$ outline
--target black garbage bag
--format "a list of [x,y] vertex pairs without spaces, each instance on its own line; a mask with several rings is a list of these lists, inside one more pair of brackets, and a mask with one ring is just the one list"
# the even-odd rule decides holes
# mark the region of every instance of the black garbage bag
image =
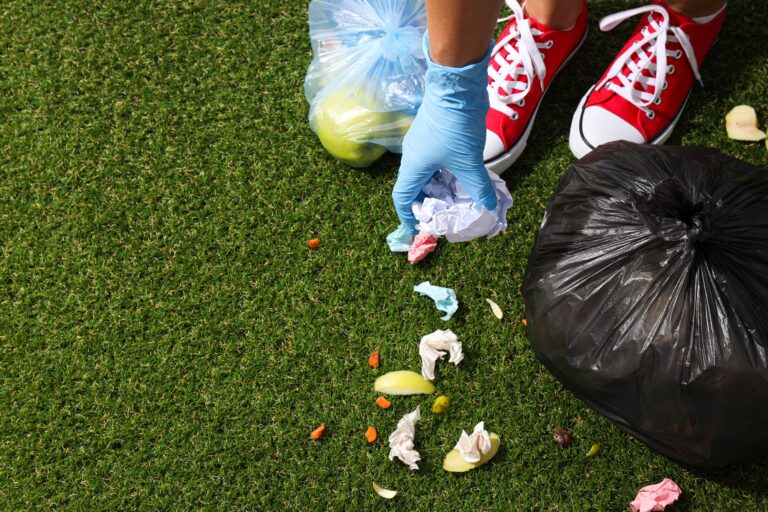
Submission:
[[768,455],[768,172],[710,149],[649,146],[620,142],[602,146],[570,167],[550,201],[533,249],[523,283],[529,339],[538,358],[574,394],[626,431],[676,461],[701,466],[718,466]]

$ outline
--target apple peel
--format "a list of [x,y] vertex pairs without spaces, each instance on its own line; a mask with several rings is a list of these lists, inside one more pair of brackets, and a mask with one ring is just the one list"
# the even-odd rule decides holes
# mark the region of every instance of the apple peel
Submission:
[[492,312],[496,317],[497,319],[501,320],[503,317],[503,313],[500,307],[493,300],[486,298],[486,302],[490,305]]
[[435,393],[435,386],[429,381],[425,379],[420,375],[414,372],[406,370],[390,372],[380,377],[375,381],[374,390],[378,392],[393,395],[430,394]]
[[731,110],[725,117],[727,136],[732,139],[743,141],[759,141],[766,138],[766,133],[758,128],[758,122],[756,112],[751,106],[745,105],[738,105]]
[[397,495],[398,491],[383,488],[376,483],[377,482],[372,482],[373,489],[379,496],[385,499],[393,499]]
[[596,455],[600,450],[601,446],[598,444],[593,444],[590,449],[586,454],[585,456],[588,457],[592,457]]

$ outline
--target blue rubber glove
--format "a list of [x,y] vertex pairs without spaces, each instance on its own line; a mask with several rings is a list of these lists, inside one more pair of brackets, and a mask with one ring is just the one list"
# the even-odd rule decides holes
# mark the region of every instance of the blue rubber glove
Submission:
[[411,206],[412,202],[420,199],[422,189],[436,171],[442,168],[451,171],[473,199],[489,210],[496,209],[496,193],[483,162],[483,152],[486,134],[485,118],[489,105],[487,90],[487,67],[491,54],[492,44],[482,61],[460,68],[450,68],[433,63],[429,55],[428,34],[425,34],[423,44],[428,66],[425,77],[425,92],[423,101],[411,126],[404,139],[401,164],[392,196],[402,227],[412,234],[416,233],[417,220],[413,214]]

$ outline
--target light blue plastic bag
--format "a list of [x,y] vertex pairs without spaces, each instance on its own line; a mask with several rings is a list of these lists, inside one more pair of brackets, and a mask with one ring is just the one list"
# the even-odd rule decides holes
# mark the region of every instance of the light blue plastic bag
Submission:
[[400,152],[403,138],[423,98],[426,63],[422,48],[422,40],[426,25],[425,0],[311,0],[309,7],[309,29],[313,55],[305,80],[305,94],[310,106],[309,118],[310,126],[333,156],[353,166],[367,166],[386,151]]

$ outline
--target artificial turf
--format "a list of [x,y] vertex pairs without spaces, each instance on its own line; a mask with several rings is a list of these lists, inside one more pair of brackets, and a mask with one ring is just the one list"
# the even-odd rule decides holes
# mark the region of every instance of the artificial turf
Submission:
[[[352,170],[327,155],[308,126],[302,79],[311,59],[306,20],[307,2],[117,1],[4,1],[0,13],[0,510],[413,510],[624,510],[638,488],[670,476],[684,489],[676,511],[768,510],[765,461],[708,471],[679,466],[632,439],[573,397],[536,361],[525,337],[520,283],[540,219],[558,178],[574,160],[567,146],[568,123],[581,95],[599,76],[631,29],[632,21],[605,35],[596,28],[599,17],[637,4],[618,0],[591,2],[591,32],[585,46],[556,81],[543,106],[525,154],[504,177],[516,201],[504,235],[467,244],[444,245],[424,263],[415,267],[388,251],[382,239],[397,223],[390,199],[399,159],[389,154],[368,170]],[[726,25],[703,70],[704,88],[697,87],[670,143],[709,146],[768,168],[766,147],[727,140],[722,117],[734,105],[747,102],[768,120],[768,6],[761,2],[733,0]],[[447,415],[430,414],[431,396],[397,397],[388,412],[374,407],[374,377],[392,369],[419,369],[418,339],[437,328],[452,328],[465,344],[465,362],[438,366],[437,388],[454,399]],[[461,432],[481,420],[502,437],[503,447],[493,464],[464,475],[445,474],[440,463]],[[424,459],[416,473],[387,458],[386,437],[400,417],[419,405],[424,415],[417,428],[417,446]],[[446,324],[428,300],[413,293],[411,286],[425,280],[455,288],[462,306],[456,317]],[[572,448],[559,450],[550,437],[555,426],[572,430]],[[372,479],[401,493],[387,503],[371,491]],[[320,421],[328,424],[325,439],[313,442],[307,435]],[[382,439],[369,446],[362,435],[369,424],[377,426]],[[383,354],[380,370],[367,367],[367,354],[376,348]],[[498,322],[484,302],[490,296],[507,315]],[[583,457],[593,442],[603,446],[596,458]],[[323,244],[311,252],[304,241],[317,236]]]

